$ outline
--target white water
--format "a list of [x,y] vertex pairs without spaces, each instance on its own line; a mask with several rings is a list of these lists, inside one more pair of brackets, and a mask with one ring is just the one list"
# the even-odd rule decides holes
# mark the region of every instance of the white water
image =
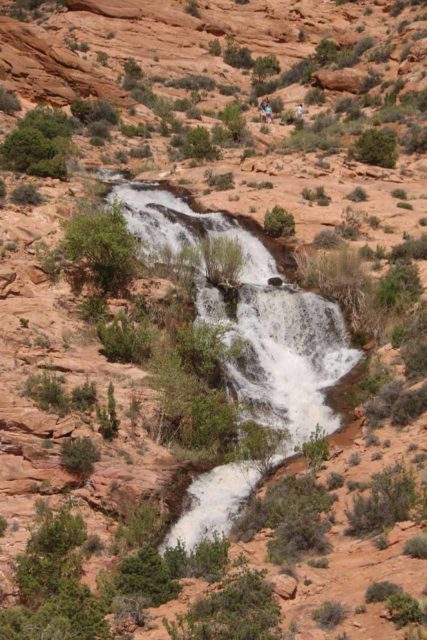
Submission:
[[[227,372],[242,405],[242,414],[249,412],[260,423],[278,429],[287,429],[290,436],[287,453],[292,453],[296,444],[304,443],[319,423],[328,434],[339,428],[340,420],[324,402],[324,389],[334,384],[354,366],[360,357],[359,351],[351,348],[342,316],[337,306],[312,293],[307,293],[286,285],[280,287],[268,286],[268,279],[278,274],[274,259],[261,242],[237,223],[218,212],[201,215],[194,213],[183,200],[153,186],[149,188],[125,182],[114,187],[111,197],[117,197],[125,204],[125,214],[130,229],[141,242],[143,252],[153,255],[166,243],[176,252],[186,244],[196,245],[199,240],[192,225],[185,224],[190,218],[208,235],[226,234],[238,238],[246,254],[246,263],[241,279],[244,284],[240,290],[236,322],[231,323],[226,339],[231,342],[238,337],[245,342],[245,352],[238,363],[228,362]],[[174,545],[180,538],[190,549],[203,537],[214,532],[228,533],[233,517],[260,477],[254,465],[234,463],[220,466],[194,480],[188,490],[189,507],[169,532],[164,546]],[[200,318],[212,322],[224,322],[225,306],[220,291],[207,285],[201,277],[196,303]]]

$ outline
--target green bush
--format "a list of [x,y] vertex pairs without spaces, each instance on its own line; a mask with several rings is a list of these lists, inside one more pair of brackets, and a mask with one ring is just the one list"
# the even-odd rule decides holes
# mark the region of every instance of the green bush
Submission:
[[368,200],[368,197],[366,191],[361,187],[357,187],[345,197],[345,198],[354,202],[364,202]]
[[326,99],[325,92],[321,89],[316,87],[309,90],[306,94],[303,102],[307,105],[320,105],[325,103]]
[[224,53],[223,58],[225,63],[233,67],[238,68],[248,69],[252,68],[254,62],[250,50],[246,47],[240,47],[234,42],[232,38],[229,38]]
[[71,394],[71,404],[73,409],[83,412],[90,411],[96,402],[97,395],[96,390],[96,386],[94,382],[90,382],[87,378],[83,385],[74,387]]
[[31,205],[36,206],[40,205],[43,201],[42,197],[39,192],[36,186],[32,184],[21,184],[15,188],[12,192],[11,197],[11,201],[16,204],[21,205]]
[[71,125],[70,120],[64,112],[58,109],[53,109],[39,105],[34,109],[27,112],[24,118],[20,121],[18,125],[20,129],[33,128],[38,130],[46,139],[51,140],[58,138],[70,138],[71,134]]
[[416,265],[395,264],[391,266],[386,275],[381,278],[378,284],[377,297],[379,306],[386,309],[404,309],[417,300],[422,292],[422,288],[418,272]]
[[344,476],[340,474],[335,472],[331,472],[328,477],[327,480],[327,486],[328,490],[334,490],[340,488],[344,485]]
[[27,170],[27,174],[39,177],[50,177],[60,179],[67,177],[67,169],[66,162],[63,156],[57,155],[52,158],[40,160],[36,162],[31,163]]
[[86,437],[82,437],[74,440],[68,439],[61,444],[61,462],[64,467],[70,471],[86,477],[90,475],[93,471],[93,463],[98,461],[100,457],[99,451],[90,438]]
[[115,581],[118,592],[124,595],[137,594],[145,597],[151,606],[159,606],[172,599],[176,598],[180,590],[179,584],[171,578],[166,561],[162,558],[157,550],[151,547],[144,547],[135,554],[124,558],[120,564],[119,571]]
[[219,150],[212,143],[210,134],[207,128],[199,125],[188,132],[186,138],[184,146],[184,153],[186,157],[190,158],[214,160],[219,158]]
[[119,430],[120,422],[117,416],[115,399],[114,394],[114,386],[110,381],[108,391],[107,408],[102,408],[97,405],[97,416],[99,423],[99,431],[106,440],[111,440],[117,436]]
[[20,171],[26,171],[30,165],[34,164],[42,160],[54,158],[55,150],[52,142],[45,137],[40,131],[35,128],[28,127],[24,128],[19,127],[10,133],[6,138],[1,149],[5,164],[9,169]]
[[420,237],[415,239],[411,238],[406,240],[402,243],[393,247],[390,254],[390,259],[393,263],[399,260],[405,261],[409,261],[410,259],[421,260],[427,259],[427,234],[422,234]]
[[229,172],[222,174],[215,174],[212,170],[208,169],[205,173],[207,180],[209,186],[213,188],[217,191],[223,191],[235,188],[234,182],[233,173]]
[[229,542],[225,537],[221,537],[214,533],[213,540],[204,539],[196,545],[195,549],[190,552],[187,552],[184,545],[179,541],[175,547],[168,547],[165,551],[164,558],[172,578],[195,577],[203,578],[209,582],[216,582],[224,577],[228,561]]
[[400,200],[407,200],[407,191],[401,188],[397,188],[391,191],[392,198],[393,197]]
[[427,149],[427,127],[423,127],[413,124],[408,130],[403,139],[403,144],[406,152],[410,154],[415,153],[421,154],[426,153]]
[[69,403],[63,388],[62,379],[58,377],[55,373],[50,373],[46,371],[41,374],[34,374],[29,376],[26,381],[24,387],[24,395],[28,396],[33,399],[39,408],[46,411],[52,409],[60,415],[65,415],[69,410]]
[[280,607],[274,599],[271,586],[264,580],[265,573],[258,571],[252,571],[244,567],[225,580],[220,591],[212,592],[203,599],[196,601],[190,608],[187,614],[179,617],[175,622],[165,622],[166,628],[172,640],[247,640],[279,640],[281,633],[279,628],[280,620]]
[[318,63],[322,66],[327,65],[335,61],[337,57],[338,49],[336,43],[324,37],[319,43],[316,48],[315,53],[315,58]]
[[253,83],[263,82],[269,77],[280,73],[280,65],[278,60],[275,55],[268,55],[256,58],[253,64],[252,71],[252,79]]
[[221,119],[226,126],[233,141],[237,142],[241,141],[246,129],[246,121],[239,108],[238,103],[228,103],[220,114]]
[[413,558],[427,559],[427,533],[425,532],[422,534],[411,538],[405,542],[404,547],[404,554],[409,556]]
[[118,124],[119,118],[116,110],[109,102],[102,100],[96,101],[76,99],[71,105],[71,111],[74,117],[75,117],[83,123],[87,124],[95,121],[104,120],[114,125]]
[[154,545],[159,542],[159,536],[163,528],[164,520],[160,512],[158,505],[147,500],[143,500],[137,507],[133,506],[126,513],[123,521],[119,523],[115,533],[115,540],[119,544],[119,548],[125,551],[133,549],[137,549],[149,545]]
[[395,133],[389,129],[384,129],[373,128],[364,132],[358,139],[354,147],[354,154],[357,160],[361,162],[386,168],[391,168],[395,167],[396,161],[398,156],[397,141]]
[[80,305],[80,311],[82,318],[88,322],[94,322],[96,323],[101,320],[105,319],[107,312],[107,304],[105,298],[96,295],[85,298]]
[[427,383],[421,387],[404,391],[399,397],[393,406],[392,411],[392,423],[399,426],[404,426],[410,423],[424,413],[427,409]]
[[312,58],[307,58],[297,62],[288,70],[282,74],[281,79],[282,85],[286,87],[295,83],[308,84],[310,81],[312,75],[316,70],[317,65]]
[[318,608],[313,613],[313,619],[318,625],[320,627],[324,629],[333,629],[347,617],[347,608],[337,601],[326,601]]
[[3,515],[2,517],[0,514],[0,537],[2,537],[3,536],[5,532],[7,527],[7,522]]
[[400,465],[393,468],[388,466],[383,472],[372,475],[371,492],[368,496],[357,495],[353,501],[352,509],[346,509],[346,513],[350,526],[348,533],[352,535],[363,535],[380,531],[385,527],[392,526],[397,522],[407,520],[411,509],[415,504],[417,500],[413,475]]
[[394,583],[386,581],[376,582],[370,585],[367,590],[365,596],[366,603],[383,602],[392,595],[398,593],[402,591],[401,587]]
[[405,332],[401,346],[401,355],[405,363],[407,375],[413,377],[418,376],[423,377],[427,376],[427,304],[423,302],[413,316],[410,322],[405,328]]
[[0,111],[9,115],[14,115],[16,112],[21,110],[21,106],[20,102],[16,96],[8,91],[2,86],[0,86]]
[[423,615],[419,602],[409,594],[403,591],[401,591],[390,596],[387,600],[387,607],[393,621],[398,629],[410,623],[417,623],[421,622]]
[[219,387],[222,383],[222,374],[223,362],[226,357],[230,357],[233,353],[233,349],[226,346],[224,339],[226,329],[216,324],[212,324],[202,321],[197,322],[197,323],[181,327],[177,333],[176,348],[184,366],[189,371],[212,387]]
[[150,356],[153,336],[152,330],[147,322],[135,323],[123,312],[119,312],[114,318],[112,322],[108,323],[103,319],[98,322],[97,327],[98,337],[103,346],[103,352],[109,361],[116,362],[140,364]]
[[214,285],[226,287],[238,287],[240,275],[244,266],[245,260],[243,250],[238,239],[230,238],[222,236],[212,238],[205,238],[202,242],[201,247],[203,256],[205,261],[206,275],[209,281]]
[[264,230],[266,234],[273,237],[290,236],[295,234],[295,223],[294,216],[286,211],[281,207],[276,205],[273,209],[266,212],[264,219]]
[[342,245],[342,238],[335,231],[329,230],[325,230],[318,233],[314,238],[313,242],[313,246],[317,249],[335,249]]
[[314,469],[318,469],[324,461],[328,459],[329,455],[329,447],[325,432],[319,425],[316,425],[315,431],[311,433],[308,441],[304,442],[300,449],[307,461],[309,466]]
[[134,58],[129,58],[125,60],[124,68],[125,76],[129,76],[135,79],[139,79],[143,77],[143,73],[141,68]]
[[222,52],[220,41],[216,38],[208,42],[208,50],[210,55],[216,56],[220,56]]
[[65,227],[64,250],[66,257],[73,261],[81,261],[89,270],[92,278],[99,287],[106,291],[113,291],[124,286],[134,273],[134,261],[135,239],[129,231],[122,211],[122,207],[117,201],[103,209],[87,212],[83,210],[75,214]]

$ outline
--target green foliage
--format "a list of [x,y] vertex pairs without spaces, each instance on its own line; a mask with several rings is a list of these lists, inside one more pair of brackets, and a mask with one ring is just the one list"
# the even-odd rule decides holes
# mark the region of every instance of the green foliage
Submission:
[[427,532],[424,533],[409,539],[405,542],[404,547],[404,554],[409,556],[413,558],[427,559]]
[[214,160],[219,158],[219,151],[212,143],[209,131],[205,126],[198,126],[188,131],[184,147],[184,153],[186,157],[190,158]]
[[98,322],[97,327],[98,337],[103,346],[103,352],[109,361],[116,362],[141,364],[144,360],[148,358],[151,352],[151,346],[153,338],[153,332],[147,321],[144,318],[141,323],[134,323],[129,316],[121,311],[115,315],[111,323],[107,323],[103,318]]
[[2,517],[0,514],[0,537],[2,537],[3,536],[5,532],[7,527],[7,522],[3,515]]
[[336,472],[331,472],[328,477],[327,480],[327,486],[328,490],[334,490],[340,488],[344,485],[344,476]]
[[427,234],[423,234],[418,238],[409,238],[402,243],[393,247],[390,254],[390,261],[395,262],[401,260],[406,262],[412,259],[419,260],[417,259],[423,260],[427,259]]
[[220,41],[216,38],[208,42],[208,50],[210,55],[216,56],[220,56],[222,52]]
[[268,473],[272,467],[275,455],[281,452],[288,436],[287,431],[269,428],[263,425],[262,426],[252,421],[247,421],[241,425],[240,432],[240,436],[236,456],[241,460],[251,460],[258,470],[264,475]]
[[393,197],[400,200],[407,200],[407,191],[401,188],[396,188],[391,191],[392,198]]
[[93,463],[100,459],[100,452],[90,438],[86,437],[82,437],[74,440],[68,439],[63,442],[61,446],[61,463],[65,468],[74,473],[87,477],[93,472]]
[[312,74],[316,71],[317,66],[315,62],[312,58],[307,58],[297,62],[288,70],[281,76],[282,83],[285,87],[295,83],[307,84],[310,82]]
[[210,169],[205,170],[205,176],[207,180],[209,186],[213,188],[217,191],[223,191],[235,188],[234,182],[233,173],[229,172],[222,174],[216,174]]
[[40,205],[43,201],[42,197],[39,192],[36,186],[32,184],[28,183],[26,184],[22,184],[16,187],[12,192],[11,197],[11,201],[16,204],[21,205],[31,205],[36,206]]
[[28,396],[33,399],[39,408],[45,411],[52,409],[60,415],[65,415],[69,410],[69,403],[63,387],[62,380],[56,374],[45,371],[41,374],[34,374],[29,376],[26,381],[24,387],[24,395]]
[[123,521],[119,525],[116,531],[115,536],[116,541],[119,545],[119,548],[125,551],[140,548],[147,545],[155,545],[159,540],[159,536],[164,524],[158,505],[145,500],[140,503],[137,507],[132,506],[127,512]]
[[320,467],[323,462],[329,458],[329,446],[324,429],[318,424],[314,432],[311,433],[308,441],[303,444],[300,450],[307,461],[310,467],[316,470]]
[[240,110],[238,103],[233,103],[233,102],[226,105],[220,115],[222,120],[226,126],[233,141],[237,142],[241,141],[246,129],[246,121]]
[[348,533],[352,535],[363,535],[380,531],[385,527],[392,526],[397,522],[407,520],[411,509],[415,504],[417,499],[413,474],[400,465],[393,467],[386,467],[383,472],[372,475],[371,494],[365,497],[359,493],[353,500],[352,509],[346,509],[346,513],[350,527]]
[[267,210],[264,219],[264,230],[266,234],[273,237],[290,236],[295,234],[295,222],[293,214],[289,213],[281,207],[276,205],[271,211]]
[[90,411],[96,402],[97,395],[96,390],[96,386],[94,382],[90,382],[87,378],[83,385],[74,387],[71,394],[71,402],[73,409],[83,412]]
[[307,105],[319,105],[324,104],[326,99],[324,91],[318,87],[314,87],[307,92],[304,99],[304,103]]
[[228,562],[228,556],[229,544],[228,539],[215,533],[212,540],[206,538],[199,542],[193,550],[188,552],[180,540],[175,547],[169,547],[165,549],[164,558],[172,578],[197,577],[205,579],[209,582],[216,582],[223,578]]
[[134,261],[135,239],[129,231],[122,211],[122,207],[117,201],[103,208],[93,211],[78,211],[67,224],[65,228],[64,251],[67,258],[74,261],[79,261],[88,269],[95,284],[105,291],[114,291],[124,286],[134,273]]
[[390,596],[387,600],[387,607],[393,621],[398,629],[410,623],[417,623],[421,622],[423,616],[421,607],[418,601],[409,594],[403,591],[401,591]]
[[401,394],[394,404],[392,410],[392,423],[399,426],[405,426],[423,414],[427,409],[427,384],[425,384],[421,387],[407,390],[401,393]]
[[99,431],[106,440],[111,440],[116,437],[117,437],[120,424],[116,411],[116,406],[114,394],[114,385],[110,382],[108,389],[108,393],[107,408],[102,408],[97,405],[97,416],[99,423]]
[[152,606],[158,606],[176,597],[180,590],[179,584],[171,578],[167,564],[156,549],[146,546],[139,550],[136,554],[125,557],[121,563],[118,574],[116,578],[116,587],[119,593],[124,595],[137,594],[145,597]]
[[342,239],[335,231],[329,230],[325,230],[320,232],[314,237],[313,246],[318,249],[335,249],[342,245]]
[[252,68],[254,62],[250,50],[246,47],[240,47],[234,42],[232,38],[227,39],[227,45],[225,49],[223,58],[225,63],[233,67],[238,68],[248,69]]
[[280,607],[274,600],[271,587],[264,579],[264,573],[260,571],[252,571],[243,566],[238,572],[225,580],[220,591],[213,592],[203,599],[193,604],[186,615],[178,617],[176,621],[171,623],[165,621],[165,625],[172,640],[249,640],[279,640],[281,634],[279,629],[280,617]]
[[201,248],[206,267],[206,276],[211,283],[218,286],[229,287],[236,287],[239,283],[239,278],[245,263],[245,259],[243,249],[238,239],[224,236],[218,236],[213,238],[204,238],[201,244]]
[[224,339],[227,329],[217,324],[211,324],[201,321],[191,325],[181,327],[177,333],[177,351],[181,359],[183,365],[197,377],[202,380],[206,381],[209,386],[220,386],[222,379],[222,362],[228,357],[232,356],[232,350],[224,344]]
[[101,100],[96,101],[76,99],[71,105],[71,111],[74,117],[75,117],[83,123],[86,124],[100,120],[104,120],[114,125],[118,124],[119,118],[116,110],[109,102]]
[[398,593],[402,591],[401,587],[394,583],[387,581],[380,582],[376,582],[370,585],[367,590],[365,596],[366,603],[382,602],[386,600],[392,595]]
[[354,154],[357,160],[361,162],[387,168],[392,168],[395,166],[398,154],[397,141],[394,131],[387,129],[372,128],[361,134],[354,147]]
[[14,115],[16,112],[21,110],[21,106],[20,102],[16,96],[8,91],[2,86],[0,86],[0,111],[9,115]]
[[71,127],[70,120],[64,112],[58,109],[52,109],[48,107],[41,106],[37,106],[34,110],[28,111],[24,118],[19,122],[19,129],[33,128],[39,130],[46,139],[53,140],[57,138],[69,138],[71,135]]
[[124,71],[126,75],[131,77],[135,79],[139,79],[143,77],[143,73],[141,68],[134,58],[128,58],[125,62],[124,67]]
[[345,198],[354,202],[364,202],[368,200],[368,197],[366,191],[361,187],[357,187],[345,197]]
[[320,627],[324,629],[333,629],[347,617],[347,609],[340,602],[334,601],[326,601],[317,609],[313,613],[313,618],[318,625]]
[[88,322],[97,322],[105,318],[107,311],[107,304],[105,298],[95,295],[83,299],[80,305],[80,311],[82,318]]
[[423,377],[427,376],[427,303],[422,302],[410,321],[408,326],[405,327],[405,332],[401,346],[401,355],[404,361],[407,375],[411,377]]
[[324,38],[319,43],[316,48],[315,53],[315,58],[318,63],[322,66],[328,65],[336,60],[338,51],[337,45],[334,41]]
[[280,65],[278,60],[275,55],[270,54],[266,56],[262,56],[255,59],[252,70],[252,78],[254,83],[261,82],[265,81],[268,77],[279,74],[280,72]]
[[201,18],[198,5],[197,0],[188,0],[188,1],[185,7],[185,12],[192,16],[196,18]]
[[419,298],[422,292],[422,288],[416,265],[400,264],[392,265],[386,275],[381,278],[378,285],[377,294],[378,303],[380,307],[388,309],[405,309]]

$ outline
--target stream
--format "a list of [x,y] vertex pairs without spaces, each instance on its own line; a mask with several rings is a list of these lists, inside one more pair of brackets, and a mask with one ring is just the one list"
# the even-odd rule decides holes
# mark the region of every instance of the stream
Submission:
[[[141,243],[141,251],[155,258],[161,246],[166,244],[176,252],[187,244],[196,246],[203,235],[216,236],[224,234],[238,239],[244,251],[246,260],[242,273],[235,320],[228,319],[222,292],[207,283],[202,269],[197,281],[196,306],[199,318],[212,323],[224,323],[227,328],[226,339],[230,344],[237,339],[243,341],[244,351],[237,361],[225,363],[228,380],[240,403],[242,418],[250,417],[260,424],[288,431],[287,455],[293,454],[295,446],[307,440],[319,423],[329,435],[340,427],[340,419],[325,403],[325,391],[352,369],[361,357],[360,352],[352,347],[339,306],[313,293],[303,291],[285,281],[279,273],[275,260],[259,239],[248,231],[236,220],[220,212],[195,213],[185,201],[155,183],[119,182],[113,185],[110,198],[118,198],[124,204],[124,213],[130,230]],[[187,501],[188,507],[168,533],[162,547],[174,546],[180,539],[190,550],[204,537],[214,533],[227,534],[231,528],[233,519],[261,476],[256,465],[249,463],[232,463],[218,466],[194,479],[188,489]],[[269,278],[279,276],[283,282],[281,286],[268,285]]]

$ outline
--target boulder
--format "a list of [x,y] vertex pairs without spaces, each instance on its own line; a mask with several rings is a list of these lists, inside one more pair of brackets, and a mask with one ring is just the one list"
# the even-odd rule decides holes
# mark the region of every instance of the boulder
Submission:
[[336,70],[322,69],[315,73],[313,77],[318,85],[325,89],[339,91],[345,91],[350,93],[357,94],[361,92],[365,76],[365,74],[358,70],[350,68]]
[[270,578],[271,585],[272,583],[273,592],[281,598],[285,600],[294,599],[296,595],[297,589],[297,581],[293,577],[286,574],[279,574]]

